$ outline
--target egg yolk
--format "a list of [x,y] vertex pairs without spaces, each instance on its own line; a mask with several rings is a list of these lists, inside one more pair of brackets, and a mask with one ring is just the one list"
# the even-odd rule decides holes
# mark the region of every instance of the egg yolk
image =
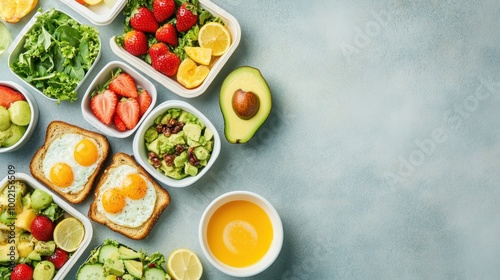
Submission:
[[102,198],[102,204],[105,211],[109,213],[115,214],[121,212],[125,206],[126,202],[126,199],[122,192],[119,188],[110,188],[103,193]]
[[122,184],[122,189],[124,194],[128,197],[135,200],[141,199],[146,196],[147,190],[147,184],[143,177],[141,175],[134,173],[130,174],[129,174],[123,179]]
[[76,162],[83,166],[90,166],[95,163],[98,159],[99,154],[98,153],[98,149],[96,145],[92,140],[88,139],[83,139],[77,143],[74,149],[74,158]]
[[74,176],[72,168],[67,164],[65,163],[56,163],[50,170],[50,181],[55,185],[59,187],[68,187],[72,184],[74,180]]

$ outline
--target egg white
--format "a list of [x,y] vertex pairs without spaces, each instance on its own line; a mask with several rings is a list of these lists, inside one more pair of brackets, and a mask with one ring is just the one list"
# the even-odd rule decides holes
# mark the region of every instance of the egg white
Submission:
[[106,212],[102,203],[102,198],[103,194],[106,190],[111,188],[120,187],[124,178],[129,174],[133,173],[137,173],[137,170],[133,167],[126,165],[122,165],[118,167],[108,170],[107,180],[101,185],[98,198],[97,199],[97,210],[104,215],[111,221],[119,225],[133,228],[138,227],[146,222],[151,216],[153,214],[156,201],[156,192],[154,186],[150,181],[143,177],[147,184],[147,191],[144,198],[136,200],[131,199],[127,197],[125,206],[121,212],[115,214]]
[[[100,160],[101,160],[102,154],[100,150],[98,150],[98,158],[94,164],[90,166],[83,166],[77,163],[74,158],[74,152],[75,146],[85,137],[80,134],[71,133],[69,134],[65,134],[59,138],[53,141],[49,147],[43,160],[42,166],[45,177],[50,179],[50,171],[53,166],[58,163],[63,162],[69,165],[72,169],[74,176],[74,182],[68,187],[58,189],[62,192],[67,193],[77,193],[83,189],[90,176],[92,175],[97,167]],[[88,138],[92,141],[98,146],[93,139]]]

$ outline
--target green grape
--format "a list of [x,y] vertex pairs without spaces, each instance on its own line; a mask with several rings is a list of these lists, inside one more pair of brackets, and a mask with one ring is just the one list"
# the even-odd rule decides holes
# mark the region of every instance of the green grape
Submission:
[[11,125],[10,114],[8,110],[5,107],[1,106],[0,107],[0,131],[4,131],[8,129]]
[[13,103],[12,103],[8,110],[9,110],[10,116],[12,123],[13,123],[20,126],[24,126],[29,124],[31,117],[31,110],[27,101],[17,101]]

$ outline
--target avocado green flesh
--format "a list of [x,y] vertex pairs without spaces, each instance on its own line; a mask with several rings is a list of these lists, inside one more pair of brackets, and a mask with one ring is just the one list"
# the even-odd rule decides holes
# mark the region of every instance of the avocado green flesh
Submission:
[[[233,143],[245,143],[249,141],[268,117],[272,107],[272,99],[271,92],[267,83],[259,70],[255,68],[247,66],[243,66],[235,70],[228,75],[224,81],[221,88],[219,104],[223,115],[225,126],[224,133],[228,142]],[[232,104],[233,94],[239,89],[256,94],[259,98],[260,102],[260,106],[255,116],[248,120],[241,119],[234,111]]]

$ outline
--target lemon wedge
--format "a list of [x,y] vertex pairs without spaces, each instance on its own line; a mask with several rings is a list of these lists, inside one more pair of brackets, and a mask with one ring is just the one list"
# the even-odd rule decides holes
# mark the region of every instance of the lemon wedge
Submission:
[[228,29],[223,25],[219,23],[215,22],[209,22],[202,27],[199,32],[198,38],[198,42],[200,46],[204,48],[208,48],[212,49],[212,56],[220,56],[224,54],[229,48],[231,44],[231,35]]
[[200,85],[205,79],[208,75],[210,70],[208,66],[202,65],[197,65],[191,58],[185,58],[179,66],[177,74],[177,81],[185,87],[189,89],[194,88]]
[[184,50],[189,57],[197,63],[204,65],[209,65],[211,60],[212,54],[212,50],[211,48],[193,47],[184,47]]
[[0,18],[6,22],[11,23],[16,23],[30,12],[37,6],[38,0],[0,0]]
[[178,249],[172,252],[168,258],[167,263],[167,270],[169,274],[173,279],[178,280],[196,280],[200,279],[203,273],[203,267],[197,255],[191,250],[182,248],[183,249]]
[[82,241],[85,234],[85,229],[81,222],[75,218],[70,217],[66,218],[56,225],[53,233],[54,241],[58,247],[65,251],[69,252],[73,252],[77,250],[79,246]]

